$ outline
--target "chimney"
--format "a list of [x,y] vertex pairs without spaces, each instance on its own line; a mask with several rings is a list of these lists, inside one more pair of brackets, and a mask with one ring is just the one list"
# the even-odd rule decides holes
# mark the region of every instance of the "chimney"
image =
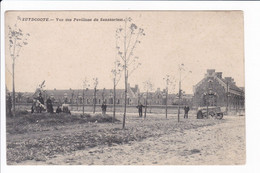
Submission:
[[160,88],[157,88],[157,92],[160,92]]
[[216,76],[219,78],[222,78],[222,72],[216,72]]
[[225,80],[229,83],[235,84],[234,79],[231,77],[225,77]]
[[214,72],[215,74],[215,69],[207,69],[207,75],[211,75],[209,76],[213,75]]

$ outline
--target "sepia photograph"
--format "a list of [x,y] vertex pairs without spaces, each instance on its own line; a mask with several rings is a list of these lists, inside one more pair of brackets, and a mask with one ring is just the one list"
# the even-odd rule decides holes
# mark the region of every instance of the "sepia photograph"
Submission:
[[245,81],[244,46],[244,12],[239,10],[207,11],[179,11],[175,10],[163,11],[158,10],[144,11],[83,11],[5,11],[5,45],[6,159],[7,165],[246,165]]

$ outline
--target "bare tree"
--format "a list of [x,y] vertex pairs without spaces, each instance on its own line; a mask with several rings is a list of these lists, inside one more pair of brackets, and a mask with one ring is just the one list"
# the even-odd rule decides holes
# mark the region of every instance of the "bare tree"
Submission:
[[153,90],[153,85],[150,80],[148,80],[144,82],[144,90],[146,91],[145,104],[145,111],[144,118],[146,118],[147,108],[148,100],[149,92]]
[[[179,70],[179,85],[178,100],[178,122],[180,122],[180,106],[181,98],[182,94],[181,83],[185,78],[186,80],[186,78],[191,72],[192,74],[192,71],[188,71],[188,72],[185,71],[187,71],[183,63],[178,66]],[[185,72],[186,72],[186,75],[186,76],[182,77],[182,72]]]
[[96,109],[96,95],[98,82],[98,78],[93,78],[94,94],[93,105],[93,113],[95,113]]
[[71,97],[71,99],[70,104],[74,104],[73,99],[74,101],[74,94],[75,96],[74,90],[72,90]]
[[138,28],[133,22],[132,24],[132,18],[128,17],[124,19],[124,26],[119,28],[116,30],[118,47],[117,45],[118,54],[120,58],[124,73],[125,85],[125,99],[124,104],[123,125],[123,130],[125,127],[126,110],[127,98],[127,91],[128,79],[131,74],[141,65],[138,61],[138,57],[134,56],[134,50],[136,49],[137,45],[141,43],[140,38],[145,35],[144,31],[142,28]]
[[78,107],[79,95],[79,90],[78,89],[76,100],[77,110],[78,112]]
[[165,95],[165,112],[166,118],[167,120],[168,112],[168,99],[169,85],[173,91],[175,88],[175,82],[174,77],[170,76],[171,75],[166,75],[166,77],[162,79],[165,80],[166,84]]
[[118,60],[117,59],[114,63],[115,65],[113,70],[112,68],[112,72],[111,70],[113,77],[113,117],[112,121],[114,124],[115,119],[116,105],[115,107],[116,101],[116,87],[121,78],[122,66]]
[[[25,34],[23,32],[20,28],[17,27],[17,25],[16,23],[12,29],[9,25],[8,27],[9,31],[8,33],[9,41],[9,49],[10,55],[12,59],[12,74],[13,92],[13,114],[15,117],[15,61],[18,56],[19,58],[19,54],[22,47],[28,44],[27,39],[30,35],[29,33]],[[18,15],[18,20],[20,20],[20,18]]]

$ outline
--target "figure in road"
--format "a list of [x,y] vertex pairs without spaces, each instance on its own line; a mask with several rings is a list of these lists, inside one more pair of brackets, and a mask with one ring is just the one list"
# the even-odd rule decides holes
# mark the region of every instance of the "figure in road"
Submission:
[[103,102],[101,106],[102,111],[102,115],[105,115],[106,113],[107,106],[105,102]]
[[6,108],[7,108],[6,112],[8,116],[12,117],[12,110],[11,112],[12,106],[12,99],[10,93],[8,93],[7,101],[7,105]]
[[184,118],[187,118],[188,120],[188,113],[190,109],[189,106],[185,106],[184,109]]
[[139,113],[139,117],[142,117],[142,110],[144,106],[143,106],[140,102],[137,107]]

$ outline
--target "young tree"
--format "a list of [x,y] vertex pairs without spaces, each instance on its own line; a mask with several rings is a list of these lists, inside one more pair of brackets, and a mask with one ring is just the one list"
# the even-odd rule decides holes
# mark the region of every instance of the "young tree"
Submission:
[[72,90],[71,97],[70,104],[74,104],[74,100],[73,102],[74,99],[74,94],[75,96],[74,91],[75,90]]
[[180,105],[182,93],[181,84],[181,82],[191,73],[193,72],[191,71],[186,72],[186,76],[182,77],[182,72],[183,72],[187,71],[183,63],[178,66],[179,70],[179,85],[178,100],[178,122],[180,122]]
[[175,86],[174,77],[169,76],[171,75],[166,75],[166,77],[162,79],[165,80],[166,84],[165,95],[166,93],[165,98],[166,96],[165,101],[165,112],[166,118],[167,120],[168,110],[168,99],[169,85],[173,91],[175,88]]
[[115,107],[116,101],[116,87],[119,81],[120,81],[122,69],[122,66],[118,60],[117,59],[114,63],[115,65],[113,70],[112,68],[112,72],[111,70],[113,77],[113,117],[112,121],[114,124],[115,119],[116,105]]
[[[13,114],[15,117],[15,61],[19,56],[20,51],[22,47],[28,44],[27,39],[30,35],[29,33],[25,34],[23,32],[20,28],[17,27],[17,24],[15,24],[13,28],[9,26],[8,25],[9,33],[8,31],[9,45],[9,49],[10,55],[12,59],[12,74],[13,92]],[[20,19],[19,15],[18,17],[18,21]]]
[[83,100],[82,104],[83,108],[83,115],[84,117],[84,113],[85,101],[85,89],[87,91],[88,88],[86,88],[90,86],[89,85],[87,80],[85,77],[85,80],[83,82],[83,91],[82,89],[83,95]]
[[106,90],[107,89],[103,88],[102,93],[102,103],[105,102],[105,96]]
[[149,91],[152,91],[153,89],[153,85],[150,80],[148,80],[144,82],[144,90],[146,91],[145,104],[145,111],[144,118],[146,118],[147,108],[148,99]]
[[93,105],[93,113],[95,113],[96,109],[96,95],[98,82],[98,78],[93,78],[94,94]]
[[79,90],[78,89],[76,100],[77,110],[78,112],[78,107],[79,95]]
[[134,50],[136,49],[137,45],[141,43],[140,38],[145,35],[144,31],[142,28],[138,28],[133,22],[132,24],[132,18],[128,17],[124,19],[124,26],[119,28],[116,30],[117,38],[116,38],[118,42],[117,51],[120,58],[124,73],[125,93],[124,104],[123,125],[123,130],[125,127],[126,110],[127,98],[127,89],[128,79],[129,77],[141,64],[137,62],[138,58],[138,57],[134,56]]

